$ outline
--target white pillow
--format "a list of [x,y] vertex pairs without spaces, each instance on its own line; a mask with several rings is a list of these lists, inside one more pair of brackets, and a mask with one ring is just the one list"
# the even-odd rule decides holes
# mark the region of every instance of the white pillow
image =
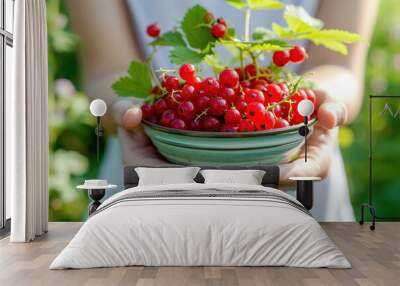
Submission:
[[258,185],[262,185],[262,180],[265,174],[265,171],[259,170],[223,170],[211,169],[207,169],[200,172],[204,178],[206,183],[228,183],[241,184]]
[[138,175],[139,179],[138,186],[154,185],[177,184],[191,183],[195,183],[193,179],[195,178],[198,173],[200,169],[199,167],[192,167],[170,168],[154,168],[138,167],[134,169]]

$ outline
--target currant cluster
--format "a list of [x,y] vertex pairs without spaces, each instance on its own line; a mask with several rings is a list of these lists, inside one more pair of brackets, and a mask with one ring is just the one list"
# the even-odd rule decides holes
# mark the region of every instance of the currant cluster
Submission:
[[228,25],[225,19],[223,18],[217,18],[216,21],[214,16],[211,12],[207,12],[204,16],[204,20],[203,18],[205,24],[210,24],[211,26],[211,33],[213,37],[218,38],[222,38],[224,37],[228,27]]
[[219,73],[218,77],[208,77],[201,79],[197,76],[195,68],[192,64],[183,64],[179,69],[179,78],[172,75],[165,75],[160,86],[155,86],[152,92],[157,99],[153,104],[147,103],[142,106],[143,118],[148,121],[168,127],[178,129],[185,129],[201,131],[244,132],[282,128],[303,122],[303,117],[297,112],[297,104],[304,99],[309,99],[315,104],[316,99],[314,92],[310,89],[302,89],[294,90],[286,81],[272,82],[267,75],[269,70],[259,68],[261,75],[257,75],[257,69],[252,63],[242,68],[232,69],[228,68]]

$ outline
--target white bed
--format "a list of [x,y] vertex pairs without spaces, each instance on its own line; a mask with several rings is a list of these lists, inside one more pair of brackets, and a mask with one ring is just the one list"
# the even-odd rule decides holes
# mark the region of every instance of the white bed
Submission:
[[[135,265],[156,266],[278,266],[350,268],[350,264],[341,252],[307,211],[293,198],[276,189],[253,185],[223,184],[204,184],[192,183],[157,186],[140,186],[128,189],[115,195],[104,202],[97,211],[81,228],[73,239],[51,264],[50,269],[106,267]],[[190,195],[196,193],[200,196]]]

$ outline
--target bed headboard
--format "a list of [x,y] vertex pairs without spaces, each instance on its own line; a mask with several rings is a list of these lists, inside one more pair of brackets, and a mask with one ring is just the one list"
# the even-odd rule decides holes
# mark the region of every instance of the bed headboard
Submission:
[[[233,170],[244,169],[253,169],[264,170],[266,173],[263,178],[262,185],[277,188],[279,184],[279,166],[260,166],[254,165],[256,166],[240,167],[231,167],[223,166],[219,167],[205,166],[198,166],[202,169],[229,169]],[[164,168],[173,167],[184,167],[179,165],[172,165],[160,165],[154,166],[156,165],[148,166],[141,165],[133,166],[126,166],[124,169],[124,189],[130,188],[134,187],[138,185],[139,177],[134,169],[137,167],[166,167]],[[204,179],[200,173],[196,176],[195,181],[199,183],[203,183]]]

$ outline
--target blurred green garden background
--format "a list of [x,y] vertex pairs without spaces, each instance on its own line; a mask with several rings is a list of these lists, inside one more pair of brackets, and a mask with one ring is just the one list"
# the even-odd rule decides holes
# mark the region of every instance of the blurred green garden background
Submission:
[[[89,101],[84,93],[80,78],[80,69],[78,59],[79,39],[71,30],[65,8],[62,0],[47,0],[49,60],[49,131],[50,135],[49,152],[50,161],[49,180],[50,191],[49,204],[50,221],[79,221],[85,217],[88,200],[86,193],[77,191],[74,187],[86,178],[96,177],[98,170],[95,151],[94,119],[88,111]],[[361,203],[367,202],[368,182],[368,116],[367,95],[400,95],[400,7],[397,0],[382,0],[378,20],[370,47],[365,77],[365,92],[364,103],[361,114],[354,123],[340,130],[340,144],[343,152],[351,193],[351,198],[355,212],[358,218]],[[400,159],[400,133],[397,131],[400,117],[395,120],[381,118],[380,124],[376,124],[379,134],[380,147],[375,153],[374,190],[375,200],[380,216],[400,216],[400,179],[396,181],[398,174],[396,160]],[[374,105],[377,110],[383,108],[384,100]],[[399,152],[398,157],[392,154]]]

